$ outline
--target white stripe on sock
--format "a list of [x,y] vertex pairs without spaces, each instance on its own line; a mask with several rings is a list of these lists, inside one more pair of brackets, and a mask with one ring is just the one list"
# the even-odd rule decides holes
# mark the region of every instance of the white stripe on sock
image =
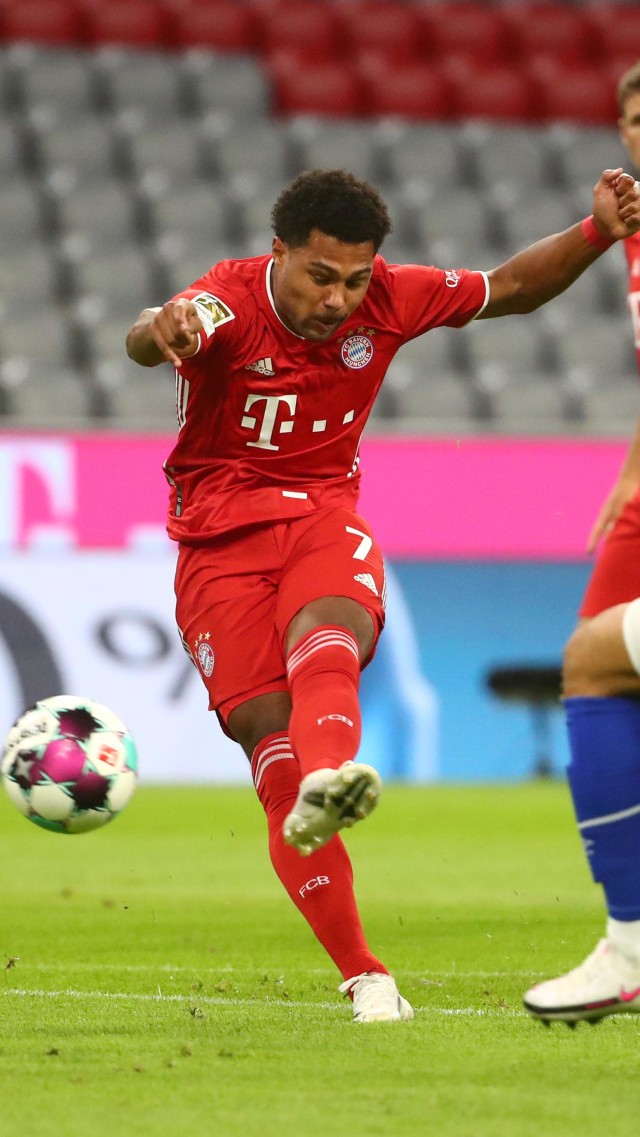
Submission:
[[359,663],[359,652],[357,643],[354,638],[345,633],[326,632],[314,637],[302,646],[294,650],[287,662],[287,672],[290,677],[292,671],[312,655],[326,647],[340,646],[351,652],[351,653]]
[[289,759],[293,760],[294,756],[292,750],[277,753],[266,759],[261,761],[256,771],[254,778],[254,782],[256,790],[258,789],[264,773],[269,766],[275,762],[285,759]]
[[272,761],[281,758],[294,758],[288,737],[285,735],[272,740],[267,747],[261,750],[260,746],[256,747],[251,763],[252,776],[256,787],[257,788],[261,780],[263,772]]
[[640,803],[625,810],[583,821],[578,824],[578,828],[581,829],[609,824],[640,814]]

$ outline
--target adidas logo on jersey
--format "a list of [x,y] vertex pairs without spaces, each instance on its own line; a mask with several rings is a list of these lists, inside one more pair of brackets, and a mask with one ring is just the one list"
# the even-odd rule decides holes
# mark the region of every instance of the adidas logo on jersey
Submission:
[[275,376],[275,371],[270,357],[267,357],[245,366],[245,370],[250,370],[266,376]]
[[373,576],[369,573],[360,573],[354,575],[354,580],[358,581],[368,588],[377,596],[379,595]]

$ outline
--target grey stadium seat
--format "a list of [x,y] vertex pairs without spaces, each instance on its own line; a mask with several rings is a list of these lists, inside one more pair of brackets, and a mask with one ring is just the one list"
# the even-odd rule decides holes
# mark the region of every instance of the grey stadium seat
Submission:
[[18,45],[9,54],[7,61],[8,83],[13,85],[13,98],[21,104],[24,110],[40,105],[50,106],[63,115],[75,114],[83,110],[87,111],[92,108],[91,58],[86,52],[61,48],[44,48],[24,44]]
[[566,323],[559,340],[560,354],[564,370],[576,365],[589,367],[599,385],[605,388],[608,383],[627,378],[631,384],[636,385],[638,381],[630,318],[623,312],[619,315],[596,321],[587,317]]
[[355,121],[331,122],[310,116],[299,116],[289,122],[286,128],[289,153],[290,174],[295,174],[304,169],[321,168],[344,168],[358,177],[367,178],[371,176],[371,128],[367,123]]
[[184,119],[173,118],[165,122],[155,122],[139,109],[124,112],[115,120],[114,131],[117,138],[116,156],[120,173],[129,178],[140,179],[150,172],[161,172],[170,176],[172,180],[187,183],[197,176],[200,161],[199,152],[200,143],[197,125]]
[[173,55],[106,47],[95,53],[92,58],[92,78],[95,94],[95,100],[100,110],[115,113],[131,107],[141,109],[149,119],[173,117],[179,113],[178,84],[179,63]]
[[68,167],[97,179],[112,173],[114,166],[114,141],[111,125],[87,112],[65,115],[56,112],[50,107],[41,104],[29,114],[25,129],[29,136],[29,151],[33,171],[42,175],[57,167]]
[[3,254],[27,248],[32,242],[36,242],[44,236],[42,225],[43,218],[42,197],[38,188],[21,178],[6,180],[2,188],[2,221],[0,225],[0,249]]
[[595,127],[578,129],[565,125],[557,125],[550,128],[547,135],[547,148],[553,155],[553,160],[560,183],[570,189],[584,188],[590,190],[604,169],[613,168],[619,165],[625,167],[628,160],[619,138],[615,126],[600,128]]
[[55,170],[48,180],[48,196],[52,223],[56,233],[62,236],[68,233],[84,233],[91,239],[95,247],[107,248],[131,241],[134,236],[133,204],[131,194],[120,182],[108,178],[102,179],[96,184],[94,180],[70,170]]
[[267,116],[270,105],[270,88],[262,67],[254,58],[238,54],[220,55],[213,52],[196,49],[186,54],[180,64],[180,82],[182,91],[183,109],[192,114],[204,114],[210,111],[229,110],[236,118],[251,118]]

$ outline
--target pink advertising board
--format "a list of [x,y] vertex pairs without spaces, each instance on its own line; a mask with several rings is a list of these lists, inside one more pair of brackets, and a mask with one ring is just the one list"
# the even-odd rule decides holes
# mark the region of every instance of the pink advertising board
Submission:
[[[385,437],[371,436],[363,442],[361,512],[372,524],[382,548],[388,556],[419,558],[549,559],[582,559],[588,532],[623,460],[626,444],[612,440]],[[62,435],[6,432],[0,435],[0,547],[6,550],[39,547],[120,548],[148,542],[155,548],[162,540],[166,495],[162,463],[172,446],[172,437],[100,433]]]

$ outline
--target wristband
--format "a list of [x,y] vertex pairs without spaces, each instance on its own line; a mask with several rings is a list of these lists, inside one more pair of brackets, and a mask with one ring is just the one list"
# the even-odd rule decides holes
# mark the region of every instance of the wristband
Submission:
[[583,234],[588,243],[600,251],[604,251],[610,248],[617,240],[608,238],[599,231],[594,222],[593,216],[590,216],[581,222],[581,226]]

